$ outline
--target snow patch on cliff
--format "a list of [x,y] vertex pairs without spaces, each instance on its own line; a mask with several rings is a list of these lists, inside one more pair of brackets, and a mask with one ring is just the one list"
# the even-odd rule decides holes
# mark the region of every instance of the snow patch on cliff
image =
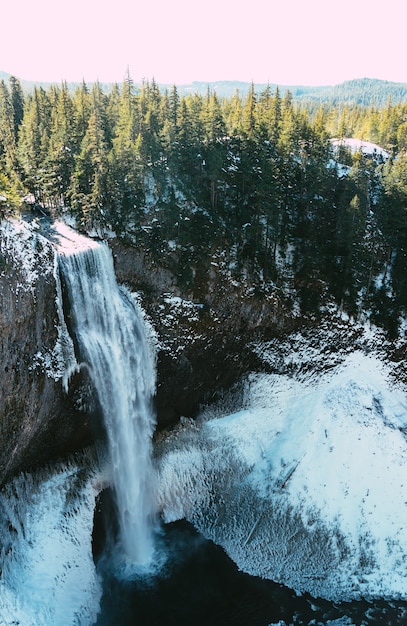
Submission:
[[[40,275],[46,276],[52,274],[54,265],[53,260],[54,253],[50,244],[39,232],[39,225],[34,219],[31,223],[20,220],[14,219],[0,221],[0,252],[6,260],[10,262],[19,271],[22,280],[18,283],[17,290],[30,291],[34,293],[36,284]],[[3,269],[0,273],[0,276],[5,276],[7,269]]]
[[0,262],[0,277],[9,280],[9,274],[12,270],[11,289],[17,302],[20,302],[22,295],[26,295],[31,303],[36,301],[38,285],[40,280],[55,281],[57,289],[56,302],[59,311],[60,323],[57,328],[58,337],[54,346],[43,346],[32,355],[32,361],[28,368],[34,372],[43,372],[48,377],[56,381],[62,378],[67,379],[76,366],[72,343],[66,329],[62,313],[62,300],[58,275],[55,249],[53,245],[53,232],[49,225],[45,227],[36,217],[29,221],[13,219],[0,221]]
[[157,469],[160,481],[159,501],[165,521],[186,517],[205,535],[223,546],[240,568],[250,573],[284,583],[297,591],[334,600],[382,597],[407,599],[407,482],[405,476],[407,457],[407,389],[392,382],[389,369],[377,358],[356,350],[325,373],[296,379],[287,375],[252,374],[245,382],[241,410],[228,415],[203,414],[199,425],[187,421],[157,444]]

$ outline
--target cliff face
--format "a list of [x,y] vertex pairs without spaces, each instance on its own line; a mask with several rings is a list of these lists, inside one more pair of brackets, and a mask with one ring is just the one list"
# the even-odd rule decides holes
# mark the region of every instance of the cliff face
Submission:
[[175,422],[181,416],[193,417],[201,405],[213,401],[218,393],[229,388],[245,373],[265,368],[249,345],[253,341],[283,332],[295,324],[276,297],[269,297],[247,289],[242,285],[228,279],[215,262],[204,273],[201,268],[192,268],[197,277],[193,289],[186,289],[177,275],[168,268],[169,258],[154,260],[153,256],[132,246],[125,246],[116,239],[109,243],[113,253],[117,280],[139,294],[143,308],[151,320],[158,337],[157,388],[156,402],[159,428]]
[[[91,390],[81,374],[76,373],[65,387],[66,351],[58,306],[62,299],[59,295],[52,235],[48,225],[33,219],[29,221],[3,222],[0,227],[0,360],[2,371],[0,379],[0,485],[16,473],[81,448],[101,434]],[[248,339],[261,328],[265,318],[275,319],[275,303],[259,302],[251,296],[238,296],[221,281],[214,270],[201,287],[201,299],[182,291],[176,275],[154,263],[145,253],[112,240],[110,244],[113,252],[117,279],[132,291],[140,294],[143,307],[151,321],[158,338],[158,360],[156,405],[159,428],[174,422],[182,415],[193,416],[201,404],[212,400],[218,391],[229,387],[248,369],[255,369],[257,358],[247,347]]]
[[57,290],[54,268],[54,252],[51,244],[36,232],[35,226],[16,222],[3,222],[0,233],[0,485],[14,474],[39,463],[44,463],[78,448],[90,440],[90,430],[86,413],[77,409],[80,383],[75,377],[67,395],[63,389],[63,367],[59,333],[59,320],[56,300]]

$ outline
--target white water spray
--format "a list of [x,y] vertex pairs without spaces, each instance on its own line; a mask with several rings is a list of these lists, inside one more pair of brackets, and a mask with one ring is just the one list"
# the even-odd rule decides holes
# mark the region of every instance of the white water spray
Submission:
[[0,626],[88,626],[95,623],[99,612],[102,593],[102,585],[92,558],[92,536],[95,502],[104,478],[89,455],[85,454],[62,464],[43,469],[31,474],[22,474],[6,485],[0,493]]
[[141,314],[129,293],[117,285],[110,251],[105,244],[93,244],[85,248],[69,252],[68,248],[60,247],[59,263],[69,299],[71,326],[81,361],[88,367],[90,376],[97,393],[104,419],[108,437],[113,484],[117,501],[120,535],[124,553],[133,563],[144,565],[151,559],[153,547],[154,505],[153,493],[152,438],[155,425],[155,418],[152,408],[152,398],[155,387],[155,372],[145,334],[145,324]]

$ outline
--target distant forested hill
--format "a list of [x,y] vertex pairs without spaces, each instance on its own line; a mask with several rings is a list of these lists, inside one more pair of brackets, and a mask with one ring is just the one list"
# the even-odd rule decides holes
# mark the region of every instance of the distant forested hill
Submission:
[[334,104],[345,103],[351,105],[355,105],[368,106],[373,105],[379,107],[385,106],[390,98],[393,104],[407,101],[407,83],[398,83],[380,80],[365,78],[347,81],[332,87],[324,87],[318,88],[314,91],[306,91],[302,94],[299,93],[295,94],[303,99],[309,99]]
[[[25,94],[32,94],[35,88],[42,88],[48,90],[53,84],[57,84],[59,85],[63,82],[65,82],[62,77],[58,83],[53,83],[44,81],[34,81],[26,80],[17,76],[18,80]],[[78,87],[82,84],[82,80],[81,82],[70,82],[66,83],[69,92],[73,94]],[[7,83],[13,75],[4,71],[0,71],[0,82],[3,81]],[[111,89],[114,83],[98,83],[101,89],[107,94]],[[88,84],[92,86],[93,82]]]
[[[397,83],[375,79],[363,78],[343,82],[334,86],[305,86],[277,85],[282,93],[289,90],[295,100],[334,104],[345,103],[350,105],[367,106],[372,105],[382,107],[391,99],[394,104],[407,101],[407,83]],[[237,81],[220,81],[211,83],[199,82],[194,82],[190,85],[180,85],[179,90],[183,93],[197,93],[204,95],[208,88],[213,89],[221,97],[231,97],[237,90],[243,95],[249,92],[251,84]],[[268,84],[255,84],[255,90],[259,93],[266,88]],[[277,84],[269,84],[273,91]]]
[[[343,82],[343,83],[333,86],[278,85],[274,83],[268,83],[273,92],[277,86],[282,94],[289,90],[295,100],[307,103],[326,103],[334,105],[342,103],[350,105],[384,107],[390,100],[394,104],[407,102],[407,83],[400,83],[368,78],[361,78]],[[216,92],[219,98],[230,98],[237,92],[244,96],[251,90],[251,83],[247,82],[226,80],[222,81],[195,81],[189,84],[177,85],[179,95],[198,94],[204,96],[208,90]],[[21,84],[25,92],[31,93],[35,86],[47,89],[51,83],[28,81],[20,79]],[[254,84],[255,90],[258,95],[267,88],[267,83]],[[11,75],[0,70],[0,80],[8,81]],[[80,83],[68,83],[68,90],[73,93]],[[112,84],[100,84],[102,90],[107,93],[111,90]],[[167,84],[159,84],[160,91],[170,90],[173,85]]]

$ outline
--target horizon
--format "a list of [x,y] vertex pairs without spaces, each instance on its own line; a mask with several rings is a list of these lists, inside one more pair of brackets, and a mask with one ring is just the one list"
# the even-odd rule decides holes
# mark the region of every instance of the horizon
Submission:
[[[252,83],[255,85],[267,85],[290,88],[323,88],[336,87],[346,83],[366,80],[371,81],[407,85],[407,81],[398,81],[381,78],[365,76],[359,76],[345,79],[338,83],[323,83],[314,84],[279,82],[270,80],[262,81],[245,80],[237,78],[230,79],[224,78],[209,80],[193,79],[187,82],[163,81],[158,81],[154,76],[135,79],[130,72],[130,77],[135,85],[141,85],[143,81],[150,82],[154,81],[160,86],[171,86],[173,85],[181,87],[193,86],[195,84],[212,84],[216,83],[248,85]],[[79,84],[83,82],[91,84],[98,82],[107,85],[120,84],[125,80],[127,73],[127,69],[119,80],[102,80],[98,78],[87,80],[83,77],[76,79],[68,80],[64,78],[57,80],[48,80],[40,78],[27,78],[24,76],[19,76],[0,67],[0,78],[3,73],[9,77],[13,76],[23,83],[58,85],[66,82],[68,84]]]

